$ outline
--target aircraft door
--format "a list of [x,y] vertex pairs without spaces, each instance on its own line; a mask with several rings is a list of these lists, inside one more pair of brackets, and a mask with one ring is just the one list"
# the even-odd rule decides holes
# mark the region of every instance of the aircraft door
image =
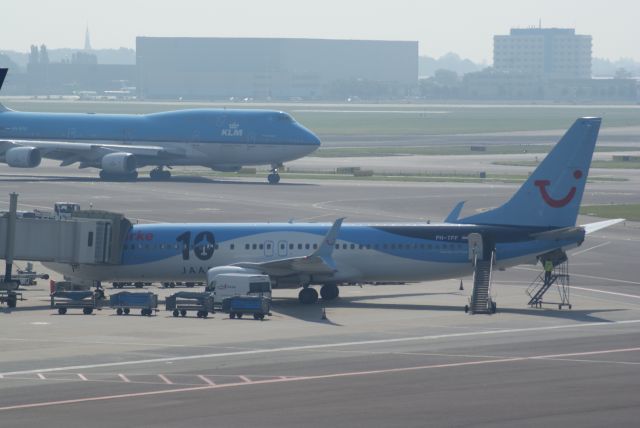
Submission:
[[267,257],[273,257],[274,253],[274,242],[272,241],[265,241],[264,244],[264,255]]
[[288,254],[288,245],[287,241],[279,241],[278,244],[278,256],[286,257]]
[[475,257],[473,256],[477,256],[477,259],[482,260],[483,258],[483,242],[482,235],[478,233],[472,233],[468,235],[468,240],[469,260],[473,261]]

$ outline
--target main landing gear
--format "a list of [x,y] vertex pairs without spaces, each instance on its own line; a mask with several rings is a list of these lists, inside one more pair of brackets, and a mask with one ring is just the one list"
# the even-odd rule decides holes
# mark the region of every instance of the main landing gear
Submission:
[[149,175],[151,180],[166,180],[170,179],[171,175],[171,172],[167,170],[164,170],[162,166],[160,166],[150,171]]
[[317,302],[318,298],[318,292],[313,288],[307,286],[307,287],[303,288],[299,293],[299,299],[300,303],[305,304],[313,304]]
[[267,176],[269,184],[278,184],[280,180],[280,176],[278,172],[278,167],[273,167],[270,174]]
[[339,289],[337,285],[335,284],[326,284],[321,287],[320,294],[323,300],[332,300],[336,299],[339,295]]
[[[317,291],[313,288],[309,286],[305,286],[302,290],[300,290],[298,298],[301,304],[313,304],[317,302],[319,296]],[[339,295],[339,287],[335,284],[326,284],[321,287],[320,292],[321,297],[325,300],[328,301],[336,299]]]
[[136,170],[126,173],[115,173],[104,171],[106,170],[101,170],[99,174],[100,179],[107,181],[135,181],[138,177],[138,173]]

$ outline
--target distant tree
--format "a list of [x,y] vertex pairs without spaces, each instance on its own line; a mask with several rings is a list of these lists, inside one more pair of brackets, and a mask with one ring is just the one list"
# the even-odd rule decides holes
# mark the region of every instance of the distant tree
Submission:
[[7,68],[12,69],[14,70],[18,68],[18,66],[15,62],[11,60],[11,58],[7,55],[0,53],[0,67],[3,68]]
[[628,79],[632,78],[632,73],[631,73],[624,68],[619,68],[615,71],[614,78],[617,79]]
[[443,86],[455,86],[459,84],[458,74],[454,71],[443,69],[437,69],[434,74],[434,82]]

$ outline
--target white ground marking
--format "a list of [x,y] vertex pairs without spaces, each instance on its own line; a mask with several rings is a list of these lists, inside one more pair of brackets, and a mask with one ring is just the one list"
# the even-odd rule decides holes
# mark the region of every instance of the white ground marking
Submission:
[[[616,282],[626,284],[640,285],[640,282],[623,280],[611,278],[595,276],[590,275],[582,274],[571,273],[571,276],[582,277],[592,279],[603,280],[612,282]],[[534,268],[529,268],[520,266],[513,269],[539,272],[539,270]]]
[[77,376],[83,381],[88,381],[87,377],[80,373],[78,373]]
[[640,295],[635,295],[623,293],[602,290],[589,288],[573,286],[570,286],[571,289],[600,293],[625,297],[640,299]]
[[37,373],[38,378],[42,379],[43,380],[47,379],[46,378],[42,373]]
[[591,247],[571,254],[572,257],[575,256],[582,254],[595,249],[608,245],[612,242],[611,241],[607,241],[602,243]]
[[215,384],[212,380],[207,377],[203,375],[197,375],[199,376],[197,377],[206,383],[210,385],[215,385]]
[[161,380],[167,384],[173,384],[173,382],[164,375],[162,374],[158,374],[158,376]]
[[242,381],[247,382],[251,382],[251,381],[248,377],[244,376],[240,375],[242,376],[238,376]]
[[632,320],[557,325],[553,326],[507,329],[484,330],[472,332],[453,333],[425,336],[405,337],[362,341],[344,342],[276,348],[258,349],[221,353],[201,354],[137,360],[70,366],[43,368],[0,373],[0,375],[15,375],[80,370],[97,368],[172,362],[247,355],[253,355],[321,349],[343,347],[369,345],[424,341],[465,337],[534,332],[554,331],[579,328],[608,327],[635,324],[640,323],[640,319]]
[[[182,388],[147,391],[143,392],[91,397],[54,401],[22,404],[0,407],[0,411],[16,410],[43,407],[99,401],[171,394],[219,389],[253,385],[293,382],[350,377],[418,371],[433,369],[504,363],[540,360],[554,361],[555,355],[539,355],[539,356],[504,358],[489,360],[480,360],[464,362],[393,368],[353,372],[343,372],[319,375],[292,377],[281,377],[263,380],[215,385],[197,386]],[[640,348],[625,348],[583,352],[582,353],[558,354],[559,355],[576,356],[638,351]]]
[[132,382],[123,374],[118,374],[118,375],[122,380],[123,381],[127,383]]

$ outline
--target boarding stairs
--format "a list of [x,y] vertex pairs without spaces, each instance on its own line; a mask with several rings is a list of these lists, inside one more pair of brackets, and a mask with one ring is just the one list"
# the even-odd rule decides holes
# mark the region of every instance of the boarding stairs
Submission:
[[[545,280],[545,272],[540,273],[537,277],[528,287],[526,291],[530,298],[528,304],[532,307],[536,307],[541,308],[543,304],[557,304],[560,310],[565,306],[571,309],[570,296],[570,280],[568,259],[564,256],[564,260],[560,261],[558,265],[554,264],[554,268],[548,280]],[[559,302],[551,301],[544,301],[543,299],[547,291],[555,284],[559,294]]]
[[473,290],[468,309],[471,314],[488,314],[495,313],[496,309],[496,304],[492,299],[490,294],[491,290],[492,272],[495,259],[495,251],[492,251],[489,260],[475,258],[474,263]]

